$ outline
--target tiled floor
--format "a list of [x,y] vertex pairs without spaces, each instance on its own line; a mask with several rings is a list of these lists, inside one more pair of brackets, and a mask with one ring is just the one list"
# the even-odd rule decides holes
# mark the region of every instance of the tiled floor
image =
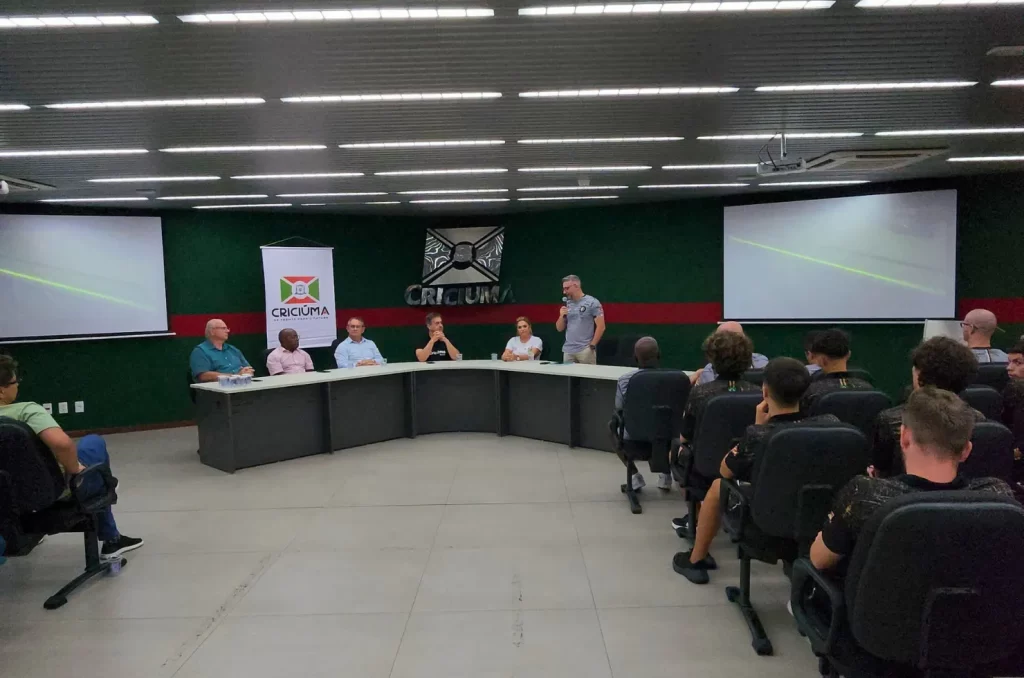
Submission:
[[52,536],[29,556],[0,566],[0,675],[28,678],[56,676],[205,677],[357,676],[361,678],[562,678],[817,677],[816,662],[784,609],[789,586],[778,567],[754,565],[753,598],[777,650],[774,657],[756,657],[740,613],[726,601],[723,587],[738,581],[738,561],[724,536],[713,550],[721,566],[708,586],[693,586],[671,570],[671,556],[688,545],[673,534],[668,521],[686,511],[678,494],[644,490],[644,515],[632,516],[618,488],[622,467],[614,455],[515,438],[473,434],[424,436],[227,474],[199,465],[194,428],[111,436],[108,441],[123,496],[115,511],[122,531],[147,540],[118,577],[96,580],[59,611],[44,611],[42,601],[75,575],[83,560],[78,538]]

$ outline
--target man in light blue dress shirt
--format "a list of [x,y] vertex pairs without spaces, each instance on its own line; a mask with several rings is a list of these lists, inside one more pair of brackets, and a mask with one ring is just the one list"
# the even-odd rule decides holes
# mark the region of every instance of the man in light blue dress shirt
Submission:
[[337,366],[343,368],[383,364],[384,360],[375,343],[371,340],[364,338],[365,323],[361,317],[353,317],[348,320],[346,329],[349,336],[337,346],[334,354]]

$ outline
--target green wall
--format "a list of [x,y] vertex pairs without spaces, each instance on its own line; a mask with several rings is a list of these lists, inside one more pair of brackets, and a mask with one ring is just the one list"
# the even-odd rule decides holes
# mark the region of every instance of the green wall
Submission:
[[[571,271],[582,277],[585,289],[605,302],[720,302],[722,293],[722,206],[744,201],[709,199],[638,205],[606,206],[501,216],[435,219],[273,214],[218,214],[178,211],[163,213],[168,305],[170,315],[193,314],[204,316],[263,311],[263,285],[259,245],[296,235],[333,246],[338,308],[402,307],[405,286],[418,282],[425,226],[504,225],[508,227],[501,282],[512,286],[518,304],[556,304],[560,297],[560,278]],[[188,353],[198,341],[194,336],[17,345],[3,347],[22,363],[23,398],[44,402],[86,400],[86,413],[57,417],[67,429],[105,428],[187,420],[193,416],[186,383]],[[960,246],[958,284],[960,298],[1024,297],[1024,268],[1019,264],[1024,234],[1024,174],[935,182],[907,182],[886,187],[892,190],[959,188]],[[845,326],[853,335],[854,363],[871,371],[881,387],[896,397],[909,380],[907,354],[920,339],[921,325],[866,324]],[[666,365],[691,368],[702,364],[699,345],[713,324],[629,325],[624,318],[610,317],[610,334],[651,334],[660,340]],[[511,334],[513,317],[506,325],[477,324],[449,326],[448,335],[472,359],[500,349]],[[747,329],[762,354],[801,356],[801,339],[811,325],[751,325]],[[391,361],[406,360],[425,333],[421,327],[370,327],[368,333]],[[255,363],[265,345],[262,334],[234,335],[232,340]],[[561,344],[548,318],[534,318],[537,333],[555,350]],[[785,194],[785,199],[849,195],[865,190]],[[1009,324],[1000,344],[1008,344],[1024,330],[1023,325]],[[332,364],[328,349],[312,349],[318,368]]]

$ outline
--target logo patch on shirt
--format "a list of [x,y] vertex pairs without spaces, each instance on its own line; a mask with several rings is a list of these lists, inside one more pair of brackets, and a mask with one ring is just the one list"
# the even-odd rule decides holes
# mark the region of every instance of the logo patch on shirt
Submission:
[[586,312],[588,307],[586,305],[583,305],[579,306],[578,311],[581,315]]

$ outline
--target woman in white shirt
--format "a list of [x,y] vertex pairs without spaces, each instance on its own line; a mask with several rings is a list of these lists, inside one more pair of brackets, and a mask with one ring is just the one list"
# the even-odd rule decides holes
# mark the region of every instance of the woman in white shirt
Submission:
[[535,360],[539,358],[543,348],[542,340],[532,334],[532,325],[527,317],[522,316],[516,319],[517,336],[510,339],[502,356],[502,360],[509,361]]

